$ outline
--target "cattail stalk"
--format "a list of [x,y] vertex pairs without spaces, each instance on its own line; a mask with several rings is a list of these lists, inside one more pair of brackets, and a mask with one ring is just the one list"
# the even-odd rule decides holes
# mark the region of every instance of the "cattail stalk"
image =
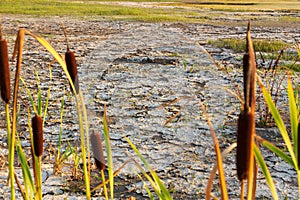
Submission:
[[33,163],[34,175],[36,184],[37,198],[41,200],[42,198],[42,179],[41,164],[41,160],[43,152],[43,122],[42,117],[37,114],[32,118],[32,128],[33,140],[33,144],[32,153],[34,154],[33,157]]
[[8,49],[7,42],[6,40],[2,38],[2,34],[1,29],[2,31],[1,23],[0,26],[0,81],[1,97],[2,99],[5,103],[6,121],[7,127],[7,134],[9,153],[8,152],[9,162],[9,173],[11,192],[11,199],[15,199],[14,178],[14,166],[13,164],[14,150],[14,139],[12,143],[11,137],[12,138],[10,126],[9,102],[10,100],[10,73],[9,66]]
[[254,147],[255,123],[255,114],[256,92],[256,66],[255,55],[251,39],[250,32],[250,22],[248,26],[246,41],[247,41],[247,45],[246,54],[244,55],[243,62],[244,88],[244,103],[243,110],[239,116],[238,122],[237,139],[237,155],[236,159],[238,179],[243,183],[246,180],[248,180],[248,185],[247,192],[248,190],[247,200],[252,199],[253,191],[253,181],[254,155],[253,151]]

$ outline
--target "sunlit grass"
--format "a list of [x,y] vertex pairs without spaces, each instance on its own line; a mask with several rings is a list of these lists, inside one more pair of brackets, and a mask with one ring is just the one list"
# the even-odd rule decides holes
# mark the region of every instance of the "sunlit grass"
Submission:
[[[259,58],[263,58],[265,60],[272,60],[276,61],[280,54],[280,61],[289,61],[284,63],[284,66],[294,71],[300,71],[300,67],[296,60],[299,59],[299,55],[295,52],[291,52],[285,51],[281,54],[281,50],[282,50],[288,47],[292,47],[292,45],[284,42],[280,40],[265,40],[259,39],[261,40],[253,40],[253,42],[254,48],[256,52],[260,52],[263,54],[257,55]],[[208,40],[208,44],[212,45],[218,48],[223,48],[230,49],[237,53],[239,53],[243,52],[246,47],[244,42],[242,39],[230,38],[226,38],[228,39]]]
[[[282,49],[290,46],[290,44],[284,42],[279,40],[253,40],[253,43],[255,51],[260,52],[267,52],[269,53],[279,51]],[[245,43],[243,39],[239,39],[230,38],[228,39],[209,40],[208,43],[215,46],[216,46],[220,48],[226,48],[231,49],[236,52],[243,52],[245,49],[246,48]]]
[[[208,22],[212,23],[218,16],[211,18],[211,15],[202,10],[209,12],[214,11],[241,12],[249,11],[254,12],[258,12],[262,10],[300,10],[300,2],[294,1],[251,1],[251,3],[247,3],[246,1],[229,1],[225,0],[221,1],[209,1],[205,2],[201,1],[179,1],[163,0],[147,1],[137,0],[127,1],[123,0],[119,1],[114,0],[111,2],[86,0],[84,1],[63,1],[35,0],[31,1],[19,0],[2,0],[0,3],[0,13],[9,14],[21,14],[39,16],[58,16],[81,17],[85,17],[102,16],[108,19],[115,19],[147,21],[154,22],[169,21],[192,22]],[[294,21],[295,18],[282,17],[280,20],[285,21]],[[246,21],[249,17],[245,16]],[[266,21],[270,19],[262,19]]]
[[214,0],[212,1],[195,1],[176,3],[177,6],[184,6],[194,8],[210,9],[222,11],[253,11],[270,10],[274,11],[275,10],[299,10],[300,8],[300,2],[296,1],[268,1],[270,0],[260,1],[256,0],[252,1],[243,1],[225,0],[217,1],[219,0]]
[[107,17],[105,18],[120,20],[120,19],[131,20],[148,21],[152,22],[171,21],[184,21],[189,22],[196,20],[191,17],[198,14],[194,12],[176,8],[172,9],[154,8],[140,7],[132,6],[110,5],[101,3],[101,4],[93,2],[94,3],[82,3],[73,1],[71,2],[49,1],[44,0],[32,1],[26,1],[18,0],[16,1],[5,1],[0,3],[0,13],[13,14],[21,14],[32,15],[40,17],[45,16],[62,16],[79,17],[100,16]]

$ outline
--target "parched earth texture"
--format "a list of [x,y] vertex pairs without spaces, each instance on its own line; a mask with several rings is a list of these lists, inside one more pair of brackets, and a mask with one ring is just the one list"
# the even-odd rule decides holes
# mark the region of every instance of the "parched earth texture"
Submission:
[[[131,157],[140,162],[123,136],[127,136],[137,147],[160,177],[175,199],[203,199],[208,178],[216,159],[213,143],[208,126],[199,103],[204,102],[220,143],[221,148],[224,149],[236,141],[236,121],[240,108],[240,101],[227,90],[242,85],[241,54],[235,54],[229,50],[216,48],[207,44],[208,39],[231,38],[245,38],[247,21],[241,26],[224,26],[217,23],[213,25],[196,23],[192,24],[170,22],[154,23],[123,21],[111,21],[101,18],[75,19],[63,17],[37,18],[26,16],[4,15],[2,21],[3,35],[7,38],[11,55],[18,28],[24,28],[45,38],[60,53],[65,54],[66,44],[61,24],[65,26],[70,47],[75,52],[77,60],[80,86],[84,97],[89,119],[90,130],[98,132],[103,136],[102,125],[103,105],[107,103],[107,111],[113,156],[114,168],[117,169],[129,160],[116,177],[115,199],[125,199],[131,196],[141,199],[149,199],[143,183],[137,176],[140,171],[131,159]],[[43,180],[43,199],[85,199],[79,164],[79,175],[74,176],[71,156],[54,174],[54,166],[60,129],[60,113],[61,99],[65,97],[65,103],[62,130],[63,152],[67,146],[68,141],[72,147],[79,146],[79,131],[75,103],[64,74],[58,64],[52,64],[52,81],[50,81],[48,64],[53,60],[52,56],[31,37],[26,35],[25,41],[21,74],[32,93],[36,96],[36,70],[39,75],[41,89],[45,98],[48,87],[51,86],[51,96],[44,131]],[[297,174],[290,166],[264,148],[261,148],[274,180],[280,198],[297,199]],[[1,115],[0,144],[1,167],[0,172],[0,199],[6,199],[10,197],[7,181],[8,168],[7,159],[8,155],[5,122],[5,112],[3,102],[0,108]],[[299,28],[282,26],[270,27],[252,26],[252,38],[281,39],[292,44],[295,38],[299,40]],[[27,123],[27,105],[32,109],[23,83],[21,83],[19,98],[20,111],[18,125],[18,133],[22,145],[30,163],[29,138]],[[231,199],[238,199],[239,183],[236,177],[235,155],[234,151],[225,158],[224,163],[228,192]],[[259,170],[256,199],[272,199],[269,189],[261,172]],[[281,146],[280,137],[276,128],[257,128],[257,133]],[[203,51],[200,45],[206,49],[222,66],[227,66],[229,74],[217,68]],[[97,170],[92,165],[92,186],[99,182]],[[22,185],[22,177],[19,159],[15,163],[17,175]],[[93,193],[93,199],[103,199],[102,190]],[[13,80],[16,62],[11,60],[11,79]],[[216,196],[220,195],[216,178],[213,191]],[[17,197],[21,199],[21,195],[17,189]],[[229,21],[232,14],[228,14]],[[267,16],[272,14],[263,13]]]

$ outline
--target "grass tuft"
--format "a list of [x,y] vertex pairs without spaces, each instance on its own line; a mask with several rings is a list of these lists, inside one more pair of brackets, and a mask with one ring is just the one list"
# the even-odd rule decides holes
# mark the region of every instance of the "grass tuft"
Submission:
[[[279,40],[272,40],[258,39],[254,39],[253,42],[253,46],[256,52],[263,52],[272,53],[288,47],[292,45]],[[244,52],[246,45],[243,39],[225,38],[227,39],[209,40],[208,39],[208,44],[215,46],[219,48],[224,48],[231,49],[236,52],[240,52],[238,53]]]

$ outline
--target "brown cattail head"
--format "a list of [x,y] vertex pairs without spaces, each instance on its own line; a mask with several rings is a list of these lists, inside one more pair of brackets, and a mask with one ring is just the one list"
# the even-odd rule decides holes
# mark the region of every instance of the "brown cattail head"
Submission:
[[0,42],[0,80],[1,96],[2,100],[6,103],[9,103],[10,97],[10,76],[9,63],[8,52],[7,43],[5,39],[1,39]]
[[236,159],[238,179],[241,181],[248,178],[250,155],[251,155],[250,151],[251,143],[253,139],[252,134],[255,128],[254,117],[254,115],[250,112],[242,111],[239,116],[238,120],[237,141],[237,155]]
[[[77,69],[77,65],[74,52],[69,50],[67,50],[67,52],[65,54],[65,59],[67,67],[68,73],[69,73],[73,83],[75,87],[76,92],[78,95],[79,89],[79,85]],[[72,89],[71,87],[71,91],[73,91]]]
[[99,133],[95,132],[93,132],[90,136],[91,141],[92,149],[93,152],[96,165],[99,170],[104,170],[105,168],[105,162],[103,150],[102,143],[102,141]]
[[36,156],[40,157],[43,153],[43,122],[41,116],[40,116],[36,114],[32,119],[32,126],[33,136],[34,152]]

